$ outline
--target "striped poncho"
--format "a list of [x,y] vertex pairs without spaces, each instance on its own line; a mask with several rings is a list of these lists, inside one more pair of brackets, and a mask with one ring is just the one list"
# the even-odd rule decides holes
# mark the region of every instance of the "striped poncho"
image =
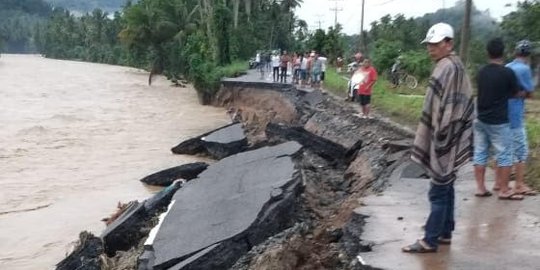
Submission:
[[421,119],[415,137],[412,153],[412,160],[418,163],[425,168],[431,177],[434,184],[447,184],[456,179],[455,173],[460,167],[469,161],[472,155],[472,125],[474,117],[474,106],[471,83],[459,58],[453,53],[438,61],[430,79],[429,86],[425,97]]

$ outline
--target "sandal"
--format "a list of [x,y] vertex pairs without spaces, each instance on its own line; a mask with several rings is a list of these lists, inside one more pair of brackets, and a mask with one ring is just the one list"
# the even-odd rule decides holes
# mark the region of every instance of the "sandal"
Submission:
[[438,243],[442,245],[450,245],[452,241],[452,239],[451,238],[447,238],[439,237],[438,239]]
[[499,200],[522,200],[524,199],[523,195],[516,193],[512,191],[511,191],[506,194],[499,194],[498,197]]
[[435,248],[430,247],[422,240],[417,240],[415,243],[408,246],[402,248],[402,251],[406,253],[433,253],[437,252],[437,249]]
[[475,196],[478,197],[488,197],[492,196],[492,193],[490,191],[486,191],[482,193],[475,193]]
[[515,190],[516,194],[519,194],[527,196],[534,196],[538,195],[538,191],[532,189],[528,187],[524,188],[526,189],[520,190]]
[[519,194],[529,196],[534,196],[538,195],[538,191],[534,190],[530,189],[532,190],[527,190],[519,193]]

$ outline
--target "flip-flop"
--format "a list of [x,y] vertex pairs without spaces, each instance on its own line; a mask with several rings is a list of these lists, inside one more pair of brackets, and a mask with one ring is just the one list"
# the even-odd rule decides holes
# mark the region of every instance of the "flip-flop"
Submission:
[[489,197],[493,195],[490,191],[486,191],[482,193],[475,193],[475,196],[478,197]]
[[493,187],[493,189],[491,190],[495,191],[499,191],[500,189],[500,187]]
[[520,191],[516,191],[517,194],[519,194],[527,196],[534,196],[538,195],[538,191],[531,189],[526,189],[528,190]]
[[442,245],[450,245],[452,241],[452,239],[450,238],[445,238],[439,237],[438,239],[438,243]]
[[421,240],[417,240],[415,243],[408,246],[402,248],[402,251],[406,253],[433,253],[437,252],[437,249],[435,248],[429,247]]
[[503,195],[499,195],[498,198],[500,200],[522,200],[524,199],[523,195],[516,193],[509,193],[511,194]]

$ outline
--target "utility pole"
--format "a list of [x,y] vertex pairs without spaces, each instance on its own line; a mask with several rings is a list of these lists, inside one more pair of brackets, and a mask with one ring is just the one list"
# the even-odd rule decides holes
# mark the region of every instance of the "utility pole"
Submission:
[[361,24],[360,41],[360,47],[363,53],[366,53],[366,49],[364,33],[364,16],[365,0],[362,0],[361,18]]
[[468,59],[468,53],[470,33],[470,22],[471,18],[472,0],[466,0],[465,13],[464,22],[462,30],[461,37],[460,56],[464,65],[467,65]]
[[324,15],[322,14],[318,14],[316,15],[319,19],[316,21],[314,22],[318,25],[318,29],[322,29],[322,24],[325,22],[320,19],[323,18]]
[[324,23],[324,21],[318,20],[314,22],[318,25],[318,29],[322,29],[322,23]]
[[334,28],[336,28],[338,23],[338,19],[337,18],[338,12],[343,11],[343,8],[339,7],[338,6],[338,1],[344,1],[342,0],[330,0],[328,1],[333,1],[335,3],[335,7],[334,8],[330,8],[330,11],[334,11],[335,18],[334,21]]

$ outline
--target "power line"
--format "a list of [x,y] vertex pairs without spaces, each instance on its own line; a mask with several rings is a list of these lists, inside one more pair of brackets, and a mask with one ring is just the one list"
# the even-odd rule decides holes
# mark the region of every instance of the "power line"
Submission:
[[397,0],[389,0],[387,1],[386,1],[377,5],[372,6],[375,7],[383,6],[385,5],[393,2]]

